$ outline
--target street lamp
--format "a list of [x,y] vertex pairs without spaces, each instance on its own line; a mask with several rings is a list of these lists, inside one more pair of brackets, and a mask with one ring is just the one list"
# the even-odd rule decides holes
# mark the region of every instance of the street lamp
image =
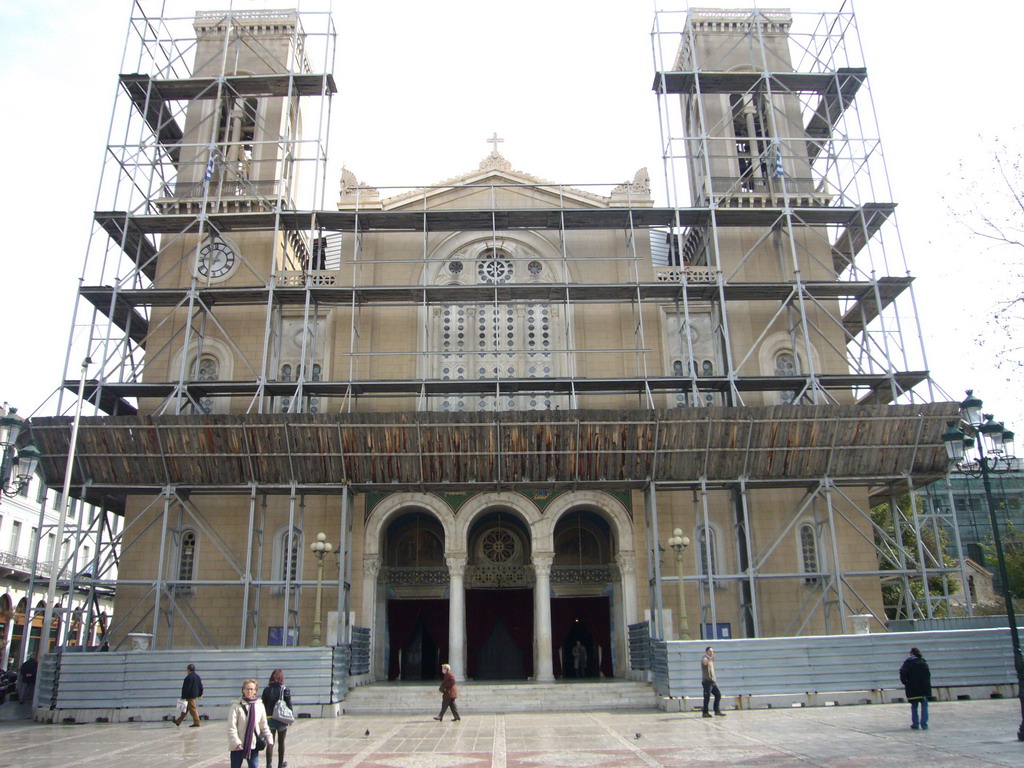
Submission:
[[673,531],[673,536],[668,539],[667,544],[675,551],[678,582],[679,629],[680,639],[685,640],[692,639],[689,632],[684,590],[684,579],[683,556],[686,549],[690,543],[690,539],[683,535],[682,529],[676,527]]
[[989,476],[1016,470],[1019,464],[1014,455],[1013,432],[1006,430],[1001,422],[996,422],[991,414],[982,414],[982,401],[973,395],[973,390],[966,390],[967,398],[960,404],[961,418],[967,429],[967,434],[956,421],[947,422],[947,429],[942,436],[948,456],[957,472],[982,480],[992,529],[993,544],[996,552],[1003,598],[1005,603],[1013,648],[1013,657],[1021,710],[1021,722],[1017,734],[1018,741],[1024,741],[1024,664],[1004,553]]
[[[0,419],[0,447],[2,454],[0,461],[0,490],[9,497],[17,496],[31,480],[37,469],[41,454],[33,445],[27,444],[19,449],[16,446],[17,440],[24,426],[24,420],[16,414],[16,409],[12,407]],[[14,478],[12,482],[11,476],[13,472]]]
[[317,580],[315,598],[315,610],[313,628],[312,646],[318,646],[322,644],[321,629],[322,587],[324,560],[327,554],[333,551],[333,545],[328,541],[325,533],[321,532],[316,535],[316,540],[310,546],[317,560]]

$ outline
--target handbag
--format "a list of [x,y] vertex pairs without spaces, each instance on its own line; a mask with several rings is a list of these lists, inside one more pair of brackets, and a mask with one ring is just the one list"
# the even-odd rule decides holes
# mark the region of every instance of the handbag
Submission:
[[262,735],[258,734],[256,736],[256,741],[255,752],[261,752],[266,748],[267,744],[266,739]]
[[182,699],[178,699],[176,703],[176,708],[179,713],[186,713],[188,705],[186,700]]
[[283,698],[279,698],[275,704],[271,718],[277,721],[289,725],[293,723],[295,719],[292,709],[288,707]]

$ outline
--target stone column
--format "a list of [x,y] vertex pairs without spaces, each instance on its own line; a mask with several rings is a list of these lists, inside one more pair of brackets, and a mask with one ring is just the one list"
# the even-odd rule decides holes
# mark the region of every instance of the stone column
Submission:
[[616,562],[620,574],[621,582],[624,627],[638,622],[636,586],[636,559],[635,552],[619,552],[616,557]]
[[618,662],[614,671],[615,677],[627,677],[630,671],[629,652],[629,625],[638,622],[636,582],[636,552],[628,551],[616,554],[616,564],[619,578],[618,593],[621,597],[619,613],[614,623],[618,629],[617,636],[613,638],[616,648],[616,658]]
[[534,593],[535,613],[534,617],[536,652],[535,680],[540,682],[553,681],[551,617],[550,588],[550,573],[553,560],[553,553],[533,553],[533,562],[535,577]]
[[464,575],[468,557],[463,554],[445,555],[450,577],[449,588],[449,657],[447,662],[457,680],[465,680],[465,600]]
[[361,621],[362,625],[370,629],[370,674],[373,679],[387,679],[387,671],[384,665],[384,650],[385,644],[378,635],[377,616],[378,590],[378,578],[382,563],[382,558],[378,555],[366,555],[363,560],[363,587]]

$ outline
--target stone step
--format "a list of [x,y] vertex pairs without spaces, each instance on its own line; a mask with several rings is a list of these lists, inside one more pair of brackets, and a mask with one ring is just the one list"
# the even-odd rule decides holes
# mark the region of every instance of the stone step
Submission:
[[[469,682],[459,682],[459,706],[467,712],[488,713],[506,712],[640,710],[657,708],[657,696],[649,683],[628,681],[558,682]],[[342,711],[347,714],[427,713],[439,709],[440,697],[437,684],[422,683],[379,682],[349,690],[342,705]]]

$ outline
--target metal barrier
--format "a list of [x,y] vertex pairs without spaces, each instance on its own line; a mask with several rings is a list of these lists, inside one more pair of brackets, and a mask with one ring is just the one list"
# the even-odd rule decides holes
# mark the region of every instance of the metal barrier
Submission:
[[887,624],[889,632],[914,632],[1008,627],[1008,617],[1004,615],[994,615],[992,616],[957,617],[926,619],[908,619],[892,620]]
[[903,696],[898,671],[913,645],[920,648],[930,667],[934,687],[946,689],[985,687],[1004,695],[1014,695],[1016,682],[1009,628],[993,628],[919,632],[706,641],[652,641],[652,676],[655,689],[662,696],[674,697],[697,696],[701,691],[701,657],[709,643],[715,648],[718,683],[724,694],[740,697],[773,694],[805,694],[809,692],[867,692],[890,689]]
[[648,621],[628,625],[629,635],[629,652],[630,666],[632,670],[642,671],[651,669],[651,641]]
[[70,716],[79,721],[90,721],[100,717],[113,721],[128,720],[156,720],[173,711],[188,664],[194,664],[204,684],[204,695],[201,708],[212,717],[226,716],[226,707],[239,696],[242,680],[255,678],[263,689],[275,667],[283,669],[297,712],[319,717],[329,713],[331,708],[343,699],[348,690],[349,646],[255,649],[143,651],[83,653],[49,653],[44,656],[39,668],[36,719],[58,721]]
[[370,673],[370,629],[365,627],[351,626],[351,646],[349,668],[349,675],[365,675]]

